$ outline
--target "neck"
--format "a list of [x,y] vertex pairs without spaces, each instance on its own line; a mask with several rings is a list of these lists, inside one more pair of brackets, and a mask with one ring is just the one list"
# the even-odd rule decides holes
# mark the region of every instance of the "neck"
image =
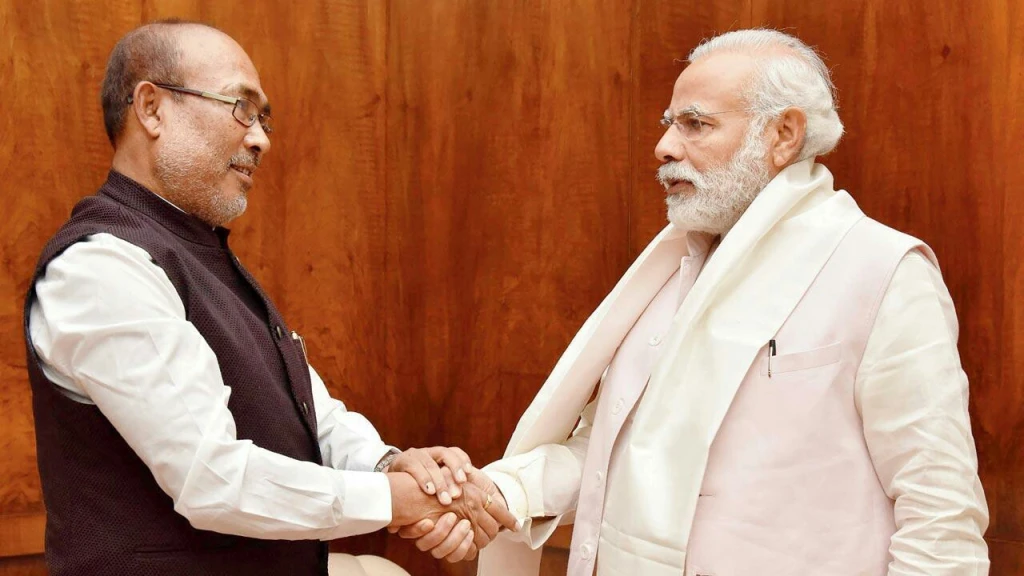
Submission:
[[122,147],[115,150],[112,165],[112,169],[137,182],[145,187],[152,192],[166,199],[163,188],[160,183],[154,176],[151,169],[143,162]]
[[140,184],[173,207],[178,210],[187,214],[186,211],[168,199],[159,181],[152,175],[152,171],[145,168],[128,153],[118,150],[115,153],[112,163],[112,169]]

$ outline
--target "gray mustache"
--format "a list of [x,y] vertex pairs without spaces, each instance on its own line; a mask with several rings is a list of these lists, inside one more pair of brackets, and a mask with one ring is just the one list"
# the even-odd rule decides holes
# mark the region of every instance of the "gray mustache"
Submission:
[[656,177],[659,182],[665,187],[669,187],[672,182],[684,180],[689,181],[699,188],[704,186],[704,178],[702,174],[693,168],[680,162],[669,162],[659,167]]
[[246,168],[255,168],[259,166],[261,159],[259,155],[241,154],[237,154],[232,156],[228,164]]

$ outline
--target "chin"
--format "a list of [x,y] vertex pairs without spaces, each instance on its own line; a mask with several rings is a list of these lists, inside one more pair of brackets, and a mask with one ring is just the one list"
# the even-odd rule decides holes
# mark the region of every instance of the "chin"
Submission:
[[209,207],[210,218],[205,220],[215,226],[225,226],[243,214],[247,207],[247,198],[245,193],[240,192],[236,194],[225,194],[218,196],[215,200]]

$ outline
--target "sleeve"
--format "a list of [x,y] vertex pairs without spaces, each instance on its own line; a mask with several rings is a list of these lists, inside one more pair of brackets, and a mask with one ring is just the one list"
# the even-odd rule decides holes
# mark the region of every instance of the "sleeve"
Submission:
[[185,315],[184,305],[167,277],[143,249],[102,233],[74,245],[50,263],[36,286],[37,298],[30,316],[30,333],[35,350],[50,370],[61,374],[101,411],[150,470],[159,486],[173,499],[175,509],[196,528],[263,539],[331,539],[378,530],[391,520],[391,494],[386,475],[360,471],[342,471],[289,458],[237,438],[235,422],[227,406],[231,390],[223,383],[215,354]]
[[320,449],[325,465],[335,469],[371,472],[386,454],[397,449],[384,443],[374,426],[363,415],[348,410],[342,401],[331,397],[322,379],[311,366],[310,372],[315,410],[317,417]]
[[917,252],[908,254],[898,267],[880,307],[856,380],[856,401],[863,420],[865,439],[881,484],[894,503],[896,531],[891,540],[889,576],[979,576],[988,574],[989,564],[987,548],[983,536],[988,524],[988,511],[978,473],[978,464],[968,411],[968,383],[957,352],[958,327],[953,304],[936,266]]
[[571,522],[577,505],[581,483],[583,467],[597,405],[596,399],[585,407],[578,424],[571,437],[565,443],[542,445],[526,453],[500,460],[486,466],[484,470],[501,491],[511,511],[522,524],[520,531],[509,536],[527,544],[536,550],[545,542],[559,525]]

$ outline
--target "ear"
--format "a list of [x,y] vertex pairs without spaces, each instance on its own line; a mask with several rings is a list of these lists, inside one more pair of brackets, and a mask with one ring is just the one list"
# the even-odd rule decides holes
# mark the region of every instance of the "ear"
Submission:
[[165,118],[167,112],[165,104],[168,99],[166,94],[161,91],[153,84],[147,81],[143,81],[136,85],[130,104],[130,112],[134,114],[144,132],[151,138],[158,138],[164,126]]
[[772,136],[773,142],[770,151],[769,158],[776,170],[781,170],[799,159],[799,155],[805,141],[806,121],[806,115],[802,110],[790,107],[786,109],[775,122]]

